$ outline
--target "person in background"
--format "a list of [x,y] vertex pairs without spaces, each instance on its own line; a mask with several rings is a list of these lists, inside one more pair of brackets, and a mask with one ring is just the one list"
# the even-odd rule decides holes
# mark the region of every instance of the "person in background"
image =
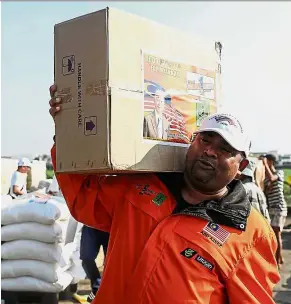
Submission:
[[59,186],[55,175],[54,174],[52,181],[52,182],[49,187],[48,190],[48,194],[55,196],[62,196],[62,194]]
[[265,174],[265,167],[263,161],[260,159],[257,160],[255,171],[254,174],[254,181],[259,188],[264,192],[264,188]]
[[104,258],[106,257],[108,244],[109,240],[109,233],[96,229],[89,227],[84,225],[82,229],[80,251],[80,258],[82,261],[82,265],[87,277],[90,281],[91,289],[91,293],[88,295],[87,302],[91,303],[94,299],[99,288],[101,283],[101,275],[99,270],[96,264],[96,259],[100,250],[101,244],[103,249],[104,254]]
[[271,154],[268,154],[263,157],[263,161],[265,166],[266,179],[265,180],[265,192],[267,199],[268,207],[271,220],[271,225],[273,229],[276,236],[278,242],[278,246],[276,254],[276,259],[279,266],[284,263],[282,253],[282,242],[281,233],[283,229],[286,220],[287,214],[287,204],[284,197],[284,170],[276,170],[275,165],[277,161],[276,156]]
[[268,208],[265,195],[261,189],[256,185],[254,178],[254,172],[256,168],[257,160],[256,158],[248,158],[249,162],[248,166],[243,170],[240,176],[240,180],[241,180],[244,186],[251,204],[254,208],[256,208],[270,223],[270,218],[268,210]]
[[18,163],[18,168],[13,174],[11,179],[11,183],[10,187],[9,192],[8,194],[14,199],[18,198],[23,195],[27,194],[27,187],[26,189],[27,183],[27,174],[31,167],[31,162],[26,158],[21,158]]

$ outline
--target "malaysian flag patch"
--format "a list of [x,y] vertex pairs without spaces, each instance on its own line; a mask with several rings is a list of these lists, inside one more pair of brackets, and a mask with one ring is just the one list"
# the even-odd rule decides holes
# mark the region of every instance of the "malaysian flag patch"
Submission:
[[209,222],[203,229],[201,232],[203,235],[209,239],[214,243],[220,247],[225,243],[228,238],[230,234],[230,233],[221,227],[217,224]]

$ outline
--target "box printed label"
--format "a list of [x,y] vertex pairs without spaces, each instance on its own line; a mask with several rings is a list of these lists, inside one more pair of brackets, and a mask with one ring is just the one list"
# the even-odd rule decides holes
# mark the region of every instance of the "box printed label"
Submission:
[[172,61],[146,53],[142,53],[143,58],[144,100],[143,138],[146,140],[155,140],[169,144],[189,144],[193,133],[200,125],[204,117],[216,112],[215,71],[205,70],[193,65],[189,65]]

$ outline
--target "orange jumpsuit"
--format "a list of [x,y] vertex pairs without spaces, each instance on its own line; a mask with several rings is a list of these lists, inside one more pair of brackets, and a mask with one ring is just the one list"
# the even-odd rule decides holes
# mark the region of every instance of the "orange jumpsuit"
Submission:
[[[167,186],[154,174],[138,174],[102,177],[96,175],[58,174],[57,179],[71,213],[76,220],[95,228],[110,232],[109,246],[101,286],[93,303],[118,304],[204,303],[263,304],[275,303],[272,297],[272,289],[280,278],[274,256],[277,244],[273,231],[267,222],[255,209],[251,208],[245,229],[239,229],[226,225],[210,222],[193,214],[173,213],[177,204],[174,196]],[[53,163],[55,164],[55,146],[52,150]]]

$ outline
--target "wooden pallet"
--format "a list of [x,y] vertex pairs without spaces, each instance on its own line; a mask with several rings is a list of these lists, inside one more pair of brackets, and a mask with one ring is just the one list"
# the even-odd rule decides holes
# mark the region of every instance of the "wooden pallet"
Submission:
[[6,304],[16,304],[27,303],[31,304],[35,303],[42,304],[58,304],[59,297],[59,293],[49,293],[31,292],[5,291],[1,291],[1,299],[5,301],[3,302]]
[[35,304],[33,303],[42,304],[58,304],[60,299],[61,300],[65,300],[72,299],[73,295],[73,293],[75,293],[77,289],[77,284],[73,284],[75,285],[69,285],[65,290],[60,293],[56,293],[34,292],[12,291],[1,291],[1,300],[4,301],[4,304],[23,304],[21,303],[30,304]]

